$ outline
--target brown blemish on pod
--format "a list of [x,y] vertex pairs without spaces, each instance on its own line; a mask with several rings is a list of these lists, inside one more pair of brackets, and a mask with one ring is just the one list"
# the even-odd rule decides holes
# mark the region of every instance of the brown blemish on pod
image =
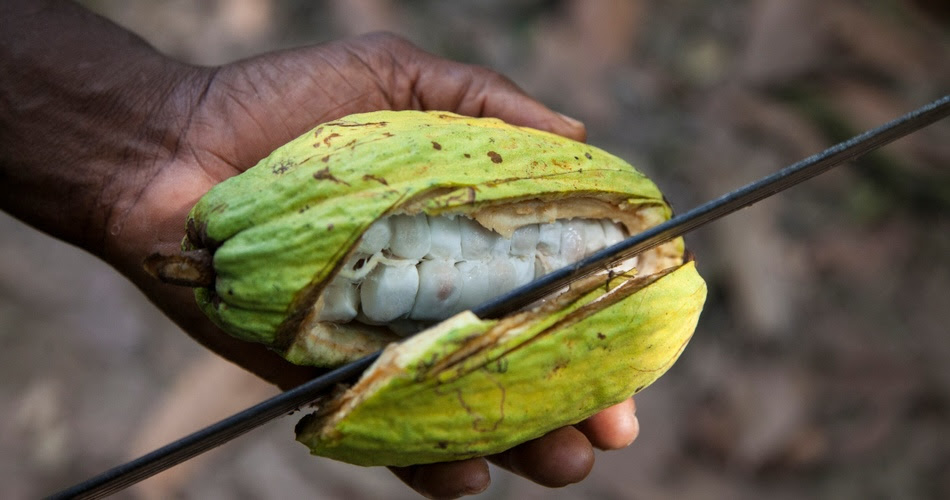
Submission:
[[378,182],[383,185],[388,186],[388,182],[383,178],[375,175],[370,174],[366,174],[361,178],[365,181],[370,181],[370,180]]
[[284,173],[288,170],[294,165],[289,162],[285,160],[272,166],[272,174],[279,175]]
[[388,125],[388,122],[384,121],[374,122],[361,122],[339,121],[334,121],[336,122],[327,123],[326,126],[352,127],[365,127],[372,126],[379,127]]
[[329,167],[325,167],[325,168],[314,173],[313,176],[316,180],[328,180],[335,183],[349,186],[351,185],[347,182],[339,179],[332,175],[330,171]]
[[187,241],[192,248],[193,249],[200,249],[204,248],[212,251],[220,245],[207,235],[207,222],[205,221],[199,226],[194,218],[189,217],[186,224],[186,233]]
[[324,127],[319,127],[314,130],[314,138],[318,140],[318,142],[313,143],[311,147],[318,148],[320,147],[320,144],[319,139]]
[[203,222],[200,228],[198,227],[194,217],[189,217],[186,223],[186,237],[188,245],[193,248],[201,248],[205,247],[204,240],[206,236],[206,227],[207,223]]
[[487,155],[491,160],[495,164],[504,162],[502,156],[498,153],[494,151],[488,151]]
[[328,146],[332,145],[330,144],[331,140],[335,137],[339,137],[341,135],[335,132],[330,134],[325,138],[324,137],[323,143]]

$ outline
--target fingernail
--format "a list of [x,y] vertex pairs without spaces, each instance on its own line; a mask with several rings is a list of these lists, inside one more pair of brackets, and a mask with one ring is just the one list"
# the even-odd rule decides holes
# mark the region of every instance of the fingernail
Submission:
[[623,436],[623,441],[617,443],[611,448],[616,449],[621,449],[629,446],[637,439],[639,432],[639,420],[635,413],[635,406],[628,412],[621,412],[616,430],[620,436],[617,437]]
[[584,124],[578,120],[561,113],[557,113],[561,118],[564,121],[574,127],[584,127]]
[[631,435],[632,435],[631,439],[628,441],[624,447],[630,446],[638,437],[640,428],[639,423],[638,417],[633,413],[630,424],[633,430]]

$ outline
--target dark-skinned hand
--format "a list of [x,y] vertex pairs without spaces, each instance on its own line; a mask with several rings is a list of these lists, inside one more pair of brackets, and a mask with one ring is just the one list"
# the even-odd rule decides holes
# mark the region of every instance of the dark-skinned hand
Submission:
[[[317,125],[352,113],[386,109],[447,110],[467,115],[497,117],[511,123],[547,130],[577,140],[585,140],[584,125],[547,109],[507,79],[488,69],[448,61],[426,53],[399,37],[377,34],[261,56],[217,67],[193,67],[165,57],[128,32],[70,3],[13,1],[0,8],[0,60],[18,69],[0,80],[2,104],[0,150],[3,209],[38,228],[100,256],[125,275],[186,332],[208,348],[285,389],[312,378],[318,371],[289,364],[262,346],[236,340],[219,330],[198,310],[191,291],[160,283],[143,272],[142,261],[153,252],[174,252],[184,235],[183,222],[189,209],[212,186],[251,167],[271,151]],[[639,433],[632,399],[574,426],[566,427],[487,459],[544,486],[558,487],[585,479],[593,464],[593,448],[612,449],[628,446]],[[456,497],[485,490],[490,480],[486,458],[391,469],[401,480],[423,495],[440,498]],[[60,48],[53,47],[44,35],[55,30]]]

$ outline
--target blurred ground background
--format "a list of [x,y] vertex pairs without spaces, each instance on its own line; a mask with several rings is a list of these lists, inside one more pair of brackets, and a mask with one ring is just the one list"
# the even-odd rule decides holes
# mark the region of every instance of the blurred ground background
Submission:
[[[601,453],[589,480],[554,492],[499,471],[484,498],[950,498],[950,123],[945,122],[688,237],[710,286],[710,298],[693,342],[670,374],[637,397],[642,433],[635,446],[622,452]],[[762,0],[648,2],[616,0],[318,1],[232,0],[203,1],[89,0],[82,3],[138,33],[166,53],[197,64],[218,64],[268,50],[319,42],[378,29],[392,30],[443,56],[494,67],[551,106],[587,123],[590,142],[624,157],[652,176],[681,211],[949,92],[950,81],[950,6],[938,0]],[[203,352],[110,269],[87,255],[37,233],[4,215],[0,219],[0,486],[5,498],[36,497],[90,476],[268,396],[275,390]],[[413,498],[386,470],[359,468],[311,457],[292,438],[293,417],[279,421],[121,494],[125,498]]]

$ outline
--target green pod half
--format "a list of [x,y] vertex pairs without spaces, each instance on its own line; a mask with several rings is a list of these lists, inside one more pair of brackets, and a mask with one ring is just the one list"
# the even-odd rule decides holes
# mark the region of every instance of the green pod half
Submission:
[[390,346],[355,386],[297,424],[297,436],[313,453],[360,465],[405,465],[455,460],[497,453],[566,425],[573,424],[636,393],[665,373],[683,351],[695,328],[706,296],[706,286],[692,262],[643,278],[618,277],[605,284],[596,284],[568,292],[538,309],[494,321],[481,320],[466,311],[398,345]]

